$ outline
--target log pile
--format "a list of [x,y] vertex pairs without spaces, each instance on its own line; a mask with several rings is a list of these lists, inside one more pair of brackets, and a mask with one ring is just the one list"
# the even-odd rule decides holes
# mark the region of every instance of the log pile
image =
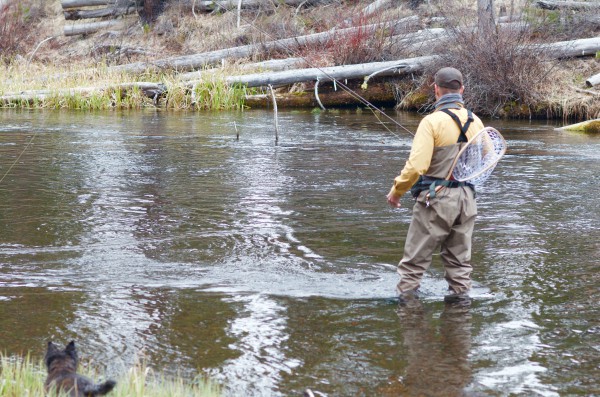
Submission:
[[[65,36],[83,35],[90,34],[106,29],[112,29],[121,30],[125,25],[123,17],[130,15],[139,13],[142,9],[143,2],[131,0],[63,0],[61,3],[63,10],[65,21],[78,21],[76,22],[65,23],[63,30]],[[90,22],[91,19],[95,20]]]
[[[334,43],[339,38],[357,33],[375,35],[385,32],[390,42],[404,48],[431,47],[429,43],[447,40],[451,37],[450,29],[430,27],[416,15],[369,25],[355,26],[352,21],[344,21],[340,28],[323,32],[218,50],[202,53],[108,67],[111,72],[140,73],[150,70],[159,71],[169,70],[177,72],[180,83],[191,92],[208,75],[220,74],[219,69],[205,69],[228,60],[242,59],[258,55],[263,58],[271,52],[301,53],[301,49],[308,47],[318,48]],[[318,92],[319,83],[330,82],[345,82],[363,88],[362,96],[371,98],[376,102],[388,102],[393,94],[389,86],[378,79],[366,90],[370,78],[378,77],[419,74],[439,60],[439,56],[433,52],[416,51],[419,56],[386,62],[378,62],[330,67],[312,67],[303,57],[269,61],[247,66],[250,74],[228,75],[223,78],[227,84],[251,87],[280,87],[309,82],[314,88],[314,96],[295,96],[293,102],[300,106],[317,103],[321,106],[320,97],[329,104],[340,104],[357,103],[356,98],[331,88],[336,84],[322,85],[321,96]],[[65,35],[86,34],[102,29],[113,29],[124,25],[122,18],[133,13],[139,13],[151,0],[99,0],[61,0],[66,20],[84,20],[94,18],[94,22],[87,22],[81,25],[65,26]],[[600,49],[600,37],[519,47],[515,50],[542,53],[549,58],[556,59],[595,55]],[[190,8],[201,11],[217,8],[230,9],[234,3],[240,6],[239,0],[190,0]],[[0,97],[1,101],[42,99],[51,93],[39,92],[6,94]],[[137,87],[154,99],[165,93],[165,86],[155,87],[140,82]],[[390,0],[377,0],[363,11],[368,14],[391,5]],[[284,0],[285,4],[323,3],[332,0]],[[248,97],[249,103],[268,103],[270,97],[264,96]],[[596,74],[585,81],[589,88],[600,84],[600,75]],[[96,90],[105,90],[107,87],[88,87],[81,90],[85,93]],[[539,7],[549,8],[550,0],[542,0],[537,3]],[[260,0],[243,0],[248,8]],[[511,29],[516,29],[508,24],[497,24],[498,30],[506,26]],[[560,2],[556,7],[566,7],[567,2]],[[121,86],[120,90],[125,91],[131,87]],[[595,3],[586,3],[588,7],[593,7]],[[80,9],[83,7],[96,7],[93,9]],[[477,29],[477,27],[464,27],[464,29]],[[252,68],[260,71],[252,74]],[[582,5],[569,3],[573,7]],[[519,28],[527,28],[522,23]]]
[[[161,4],[161,0],[62,0],[61,4],[65,21],[79,21],[65,24],[63,35],[68,36],[91,34],[107,28],[120,29],[126,25],[122,22],[127,16],[136,15],[150,20],[157,16],[156,11]],[[262,0],[180,0],[181,5],[188,8],[192,13],[199,12],[207,13],[217,11],[221,12],[236,9],[255,9],[266,3]],[[337,0],[284,0],[279,3],[289,6],[298,7],[313,6],[330,3]],[[89,23],[91,19],[95,20]]]

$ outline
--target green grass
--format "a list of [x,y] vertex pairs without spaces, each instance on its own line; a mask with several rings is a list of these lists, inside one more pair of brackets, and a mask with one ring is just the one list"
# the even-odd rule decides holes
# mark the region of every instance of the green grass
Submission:
[[[200,377],[193,381],[189,381],[179,377],[173,378],[160,375],[144,364],[141,364],[132,368],[120,378],[116,379],[117,385],[109,395],[113,397],[217,397],[221,395],[219,387],[204,378]],[[0,355],[0,397],[21,397],[25,396],[38,397],[44,397],[44,383],[46,376],[46,371],[42,362],[33,360],[29,355],[23,358],[19,357]],[[99,378],[93,369],[88,367],[81,370],[82,374],[95,380]],[[65,397],[62,393],[59,397]]]
[[[86,69],[82,67],[65,68],[42,65],[30,65],[30,70],[23,72],[23,67],[15,60],[14,62],[0,62],[0,76],[8,76],[8,79],[0,79],[0,96],[31,91],[45,92],[44,96],[32,97],[9,100],[0,100],[0,108],[15,108],[34,109],[38,108],[79,110],[138,109],[157,107],[172,110],[244,110],[245,95],[253,93],[244,86],[226,84],[223,73],[209,74],[192,87],[177,78],[175,73],[160,73],[148,72],[138,75],[111,72],[105,67]],[[140,89],[135,88],[126,90],[118,87],[121,83],[139,82],[162,83],[167,87],[166,93],[156,101],[145,96]],[[85,92],[75,89],[86,86]],[[73,89],[73,93],[64,93],[69,89]],[[48,78],[37,78],[40,76],[48,76]]]

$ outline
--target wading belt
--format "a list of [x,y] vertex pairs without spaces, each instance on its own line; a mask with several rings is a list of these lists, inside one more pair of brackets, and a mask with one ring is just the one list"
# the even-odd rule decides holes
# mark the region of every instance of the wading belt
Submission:
[[[416,199],[422,191],[429,190],[429,198],[431,199],[436,197],[436,187],[441,186],[450,188],[454,188],[466,186],[470,187],[475,194],[475,189],[473,185],[469,183],[443,179],[439,178],[433,178],[425,176],[420,176],[418,180],[411,189],[411,195]],[[460,130],[460,134],[457,143],[469,142],[466,133],[474,120],[472,112],[468,109],[468,118],[464,125],[461,122],[457,115],[447,109],[439,109],[444,113],[450,116],[457,124]]]

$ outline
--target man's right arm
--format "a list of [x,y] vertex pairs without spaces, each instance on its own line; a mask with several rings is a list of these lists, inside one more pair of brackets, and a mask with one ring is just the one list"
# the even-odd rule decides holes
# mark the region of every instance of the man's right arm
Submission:
[[421,175],[425,174],[430,165],[434,147],[434,141],[432,127],[427,117],[421,121],[414,137],[410,154],[408,159],[402,171],[395,179],[392,187],[388,195],[394,196],[399,198],[411,188]]

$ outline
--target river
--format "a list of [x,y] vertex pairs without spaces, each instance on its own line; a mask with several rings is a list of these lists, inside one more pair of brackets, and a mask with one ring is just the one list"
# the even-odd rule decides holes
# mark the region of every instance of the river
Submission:
[[[143,358],[157,371],[192,378],[200,372],[221,383],[226,396],[297,396],[307,388],[326,396],[543,396],[600,395],[600,137],[556,131],[551,122],[485,120],[504,134],[509,150],[478,196],[479,215],[474,234],[474,299],[470,308],[446,306],[442,300],[446,286],[438,256],[423,283],[419,310],[398,310],[394,288],[413,201],[406,195],[399,210],[388,207],[384,196],[408,156],[412,136],[388,123],[389,132],[370,112],[347,110],[329,112],[279,111],[279,142],[275,141],[273,112],[258,110],[230,113],[180,113],[153,111],[95,113],[3,110],[0,119],[0,350],[9,354],[30,354],[42,358],[48,339],[63,344],[74,338],[84,358],[89,358],[114,378]],[[416,130],[421,114],[389,113],[411,131]]]

